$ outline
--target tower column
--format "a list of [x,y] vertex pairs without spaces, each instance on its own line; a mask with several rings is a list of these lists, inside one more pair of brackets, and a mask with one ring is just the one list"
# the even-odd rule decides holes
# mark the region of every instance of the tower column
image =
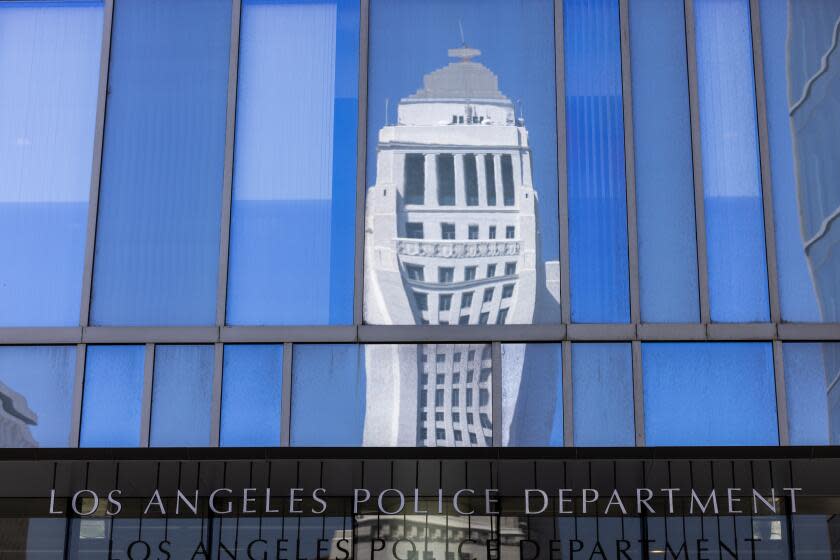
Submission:
[[495,179],[495,189],[497,205],[502,206],[504,203],[504,198],[502,177],[501,154],[493,154],[493,159]]
[[478,189],[478,193],[479,207],[487,207],[487,202],[486,190],[487,188],[487,179],[485,169],[484,159],[488,154],[475,154],[476,160],[476,165]]
[[454,156],[455,202],[456,207],[465,207],[466,205],[465,179],[464,172],[464,154],[460,153],[455,153]]
[[436,154],[425,154],[424,165],[425,186],[424,191],[424,206],[437,206],[437,185],[436,162]]

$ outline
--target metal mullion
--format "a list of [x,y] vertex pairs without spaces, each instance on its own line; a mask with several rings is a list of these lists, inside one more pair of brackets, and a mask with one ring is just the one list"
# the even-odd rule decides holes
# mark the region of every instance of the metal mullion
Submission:
[[764,77],[763,54],[759,0],[750,0],[750,12],[755,92],[761,178],[766,258],[768,281],[768,292],[770,308],[770,320],[776,323],[781,322],[780,297],[778,283],[778,273],[776,253],[776,243],[773,198],[772,191],[772,176],[770,159],[769,132],[767,117],[766,93]]
[[155,351],[155,345],[150,343],[145,345],[144,370],[140,422],[140,447],[144,448],[149,447],[150,443],[151,414],[154,371]]
[[358,325],[363,323],[364,269],[364,235],[365,213],[367,145],[368,68],[369,24],[370,0],[360,0],[359,68],[358,112],[357,135],[357,164],[355,212],[355,245],[353,323]]
[[492,440],[495,447],[503,446],[502,419],[502,377],[503,373],[502,366],[502,344],[497,341],[492,343],[491,351],[492,361],[492,382],[491,386],[492,390]]
[[555,45],[556,112],[557,118],[558,205],[560,265],[560,284],[561,314],[562,322],[566,324],[571,322],[570,275],[568,196],[566,117],[565,104],[565,72],[564,51],[563,0],[555,0],[554,5]]
[[293,344],[288,342],[283,344],[282,371],[281,409],[280,442],[280,447],[286,447],[290,446],[291,408],[292,372],[293,348]]
[[572,343],[565,340],[562,344],[562,387],[564,447],[570,447],[574,446],[574,427],[573,400],[572,363]]
[[632,357],[633,400],[634,412],[635,442],[635,446],[645,446],[644,402],[643,370],[641,341],[634,341],[631,343]]
[[773,358],[776,402],[779,440],[779,444],[783,446],[790,446],[790,441],[788,417],[783,352],[783,343],[777,340],[773,342]]
[[114,0],[104,0],[103,31],[100,55],[100,68],[92,160],[90,189],[89,194],[86,239],[83,268],[79,324],[83,327],[89,325],[92,288],[94,259],[101,172],[103,156],[105,120],[112,31],[113,24]]
[[233,162],[235,137],[236,105],[238,77],[238,62],[241,10],[241,0],[232,0],[227,102],[223,182],[220,227],[220,238],[217,281],[216,312],[216,324],[221,327],[225,324],[226,318],[227,284],[229,259],[232,194]]
[[696,33],[694,13],[694,0],[684,0],[686,48],[689,88],[690,115],[692,143],[692,159],[694,190],[695,218],[698,272],[698,280],[701,323],[707,324],[711,321],[710,312],[708,277],[708,264],[705,223],[705,207],[703,181],[701,137],[696,50]]
[[638,243],[637,215],[636,206],[635,151],[634,142],[630,40],[629,17],[629,7],[628,0],[620,0],[620,25],[623,111],[625,164],[628,247],[628,265],[630,297],[630,319],[632,323],[637,324],[641,322],[640,313]]
[[71,413],[68,446],[72,448],[79,446],[80,442],[81,424],[81,420],[83,400],[84,380],[86,361],[86,344],[76,344],[76,357],[73,388],[71,403]]
[[214,365],[212,385],[210,416],[210,447],[219,447],[220,439],[221,405],[222,393],[223,371],[223,360],[224,346],[221,342],[214,344]]

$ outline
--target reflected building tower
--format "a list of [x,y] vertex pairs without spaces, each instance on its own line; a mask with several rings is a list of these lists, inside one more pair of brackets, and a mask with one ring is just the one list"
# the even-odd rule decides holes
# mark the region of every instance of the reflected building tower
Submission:
[[[368,190],[365,221],[365,321],[382,325],[447,325],[530,324],[535,322],[535,310],[540,302],[548,314],[559,308],[559,263],[540,264],[538,244],[537,195],[532,180],[531,151],[523,118],[517,118],[514,103],[499,91],[497,75],[475,60],[481,51],[464,46],[447,52],[455,61],[424,76],[422,89],[399,101],[396,124],[387,124],[379,131],[375,184]],[[492,445],[490,345],[430,345],[417,347],[368,349],[366,356],[367,386],[376,388],[377,398],[368,398],[365,445]],[[415,411],[407,403],[418,402]],[[383,402],[383,393],[392,395]]]

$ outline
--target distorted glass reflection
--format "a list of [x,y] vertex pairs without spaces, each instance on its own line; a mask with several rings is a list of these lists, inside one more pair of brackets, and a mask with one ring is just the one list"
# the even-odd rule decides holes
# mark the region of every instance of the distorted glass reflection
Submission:
[[502,381],[501,442],[503,446],[562,446],[564,441],[563,422],[562,351],[560,344],[502,344]]
[[492,371],[491,346],[487,344],[367,345],[294,345],[292,394],[291,444],[301,446],[325,446],[492,447]]
[[840,322],[840,190],[837,186],[840,175],[836,137],[837,122],[840,117],[840,75],[837,44],[840,19],[840,3],[831,1],[787,2],[775,0],[761,0],[760,7],[768,122],[773,186],[775,226],[782,318],[791,321]]
[[[523,324],[559,322],[559,238],[557,214],[556,109],[554,70],[554,9],[551,1],[461,0],[446,2],[390,2],[381,0],[372,2],[369,86],[368,184],[366,218],[364,319],[372,324]],[[531,115],[526,128],[525,110]]]
[[840,443],[840,343],[784,343],[783,354],[790,443],[797,445],[834,445]]
[[76,346],[8,346],[0,348],[0,448],[43,447],[67,447],[70,443],[71,408],[76,357]]

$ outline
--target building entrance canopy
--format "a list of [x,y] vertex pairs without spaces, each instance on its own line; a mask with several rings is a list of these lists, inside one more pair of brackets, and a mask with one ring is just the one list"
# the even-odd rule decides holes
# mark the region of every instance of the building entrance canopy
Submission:
[[561,449],[430,450],[378,449],[162,450],[86,450],[84,459],[77,451],[10,451],[0,465],[0,540],[3,558],[77,558],[144,559],[194,558],[295,559],[447,559],[706,558],[835,558],[840,540],[840,457],[826,448],[677,449],[587,450]]

